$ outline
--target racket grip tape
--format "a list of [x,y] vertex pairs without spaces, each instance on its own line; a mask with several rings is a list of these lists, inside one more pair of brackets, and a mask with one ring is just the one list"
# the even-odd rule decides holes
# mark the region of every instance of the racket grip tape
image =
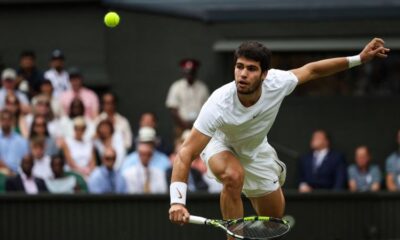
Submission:
[[192,216],[192,214],[189,218],[189,223],[196,224],[206,224],[206,220],[208,219],[202,217],[196,216]]

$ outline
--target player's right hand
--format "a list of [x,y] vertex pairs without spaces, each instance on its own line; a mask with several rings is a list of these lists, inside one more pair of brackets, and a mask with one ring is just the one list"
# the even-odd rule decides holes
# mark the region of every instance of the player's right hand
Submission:
[[181,204],[172,204],[169,210],[169,218],[171,222],[177,224],[182,225],[186,223],[188,223],[190,214],[189,213],[185,206]]

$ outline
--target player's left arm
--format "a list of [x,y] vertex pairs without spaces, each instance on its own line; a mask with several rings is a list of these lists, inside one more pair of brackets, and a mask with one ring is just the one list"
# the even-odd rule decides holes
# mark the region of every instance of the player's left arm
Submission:
[[367,44],[361,52],[360,54],[352,57],[344,57],[332,58],[314,62],[309,63],[299,68],[291,70],[295,75],[298,79],[298,85],[306,82],[312,80],[332,75],[350,68],[370,61],[376,57],[381,58],[386,58],[388,53],[391,49],[385,48],[383,39],[375,38]]

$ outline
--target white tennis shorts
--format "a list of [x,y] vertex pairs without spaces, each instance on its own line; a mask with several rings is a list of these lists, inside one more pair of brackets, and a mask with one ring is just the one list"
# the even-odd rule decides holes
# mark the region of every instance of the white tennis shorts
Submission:
[[212,172],[209,166],[209,160],[215,155],[224,151],[229,151],[239,159],[244,169],[245,174],[244,179],[244,183],[242,191],[246,197],[259,197],[264,196],[276,190],[284,184],[286,177],[286,165],[278,159],[274,149],[270,145],[265,152],[258,153],[256,157],[250,161],[242,160],[248,158],[241,156],[232,149],[216,139],[212,138],[207,146],[201,154],[201,157],[207,166],[207,173],[208,177],[213,178],[219,181],[217,178]]

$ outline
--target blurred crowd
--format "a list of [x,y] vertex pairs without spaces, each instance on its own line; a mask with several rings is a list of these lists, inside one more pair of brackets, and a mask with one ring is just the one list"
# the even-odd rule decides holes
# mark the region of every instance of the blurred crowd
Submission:
[[[65,57],[62,51],[56,49],[50,53],[49,69],[43,73],[37,68],[35,52],[25,51],[20,54],[18,69],[6,68],[1,72],[0,106],[0,192],[23,192],[29,194],[36,194],[41,192],[58,193],[97,193],[148,194],[167,193],[172,171],[172,164],[176,157],[177,152],[187,137],[194,122],[202,106],[209,96],[208,87],[196,77],[200,64],[196,59],[183,59],[180,63],[182,78],[175,81],[170,87],[165,104],[169,110],[174,123],[174,141],[167,141],[157,134],[157,115],[150,111],[142,113],[139,120],[138,133],[134,135],[127,118],[117,111],[118,97],[111,92],[105,92],[100,96],[84,84],[85,78],[79,68],[65,69]],[[349,189],[353,191],[377,191],[383,188],[393,191],[400,189],[400,129],[397,140],[399,148],[389,156],[386,162],[385,177],[379,167],[371,162],[372,156],[367,146],[360,146],[355,150],[354,163],[348,166],[342,153],[330,148],[330,139],[325,130],[319,130],[313,133],[310,146],[312,151],[299,159],[299,192],[310,192],[316,189]],[[188,182],[188,191],[218,193],[222,188],[220,183],[207,177],[207,169],[202,159],[198,158],[192,164]],[[174,149],[167,149],[171,144]]]

